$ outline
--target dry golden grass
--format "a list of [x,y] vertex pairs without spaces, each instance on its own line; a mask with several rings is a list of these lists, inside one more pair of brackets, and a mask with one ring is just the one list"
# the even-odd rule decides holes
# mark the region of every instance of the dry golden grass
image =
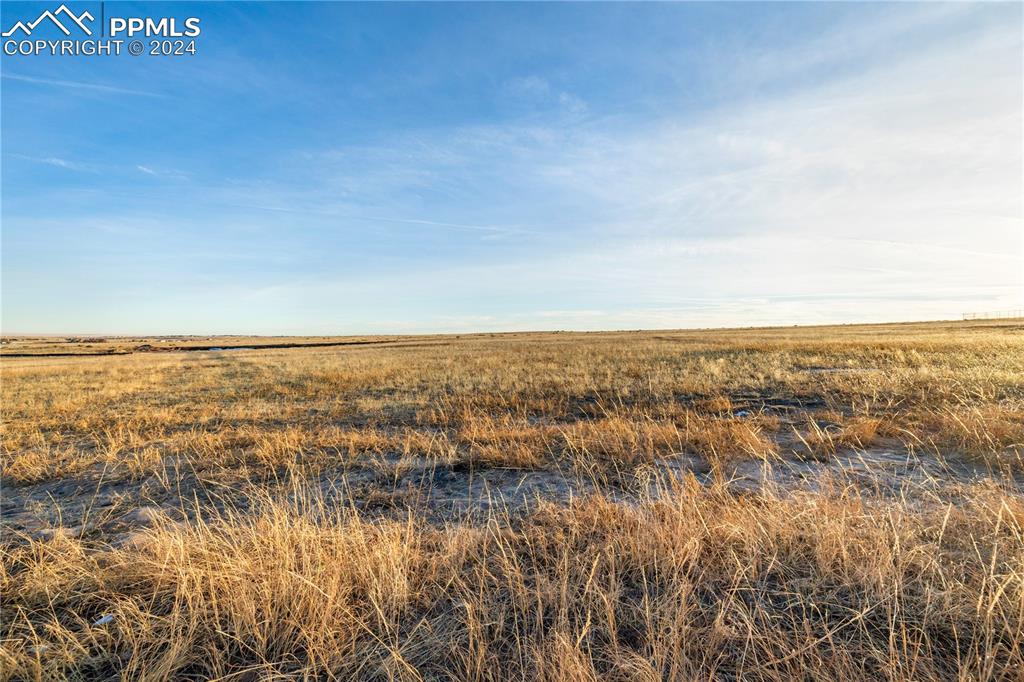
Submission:
[[[6,644],[1,653],[7,674],[36,680],[71,675],[104,679],[119,670],[123,679],[552,679],[914,679],[1019,679],[1024,652],[1024,503],[983,487],[964,506],[914,513],[899,505],[868,507],[856,498],[740,498],[692,483],[659,500],[624,506],[599,496],[565,507],[547,506],[520,523],[498,515],[479,525],[436,528],[414,520],[373,522],[310,498],[292,506],[264,501],[253,514],[224,513],[209,525],[156,527],[141,548],[97,551],[66,537],[9,550],[5,556]],[[108,625],[90,625],[105,614],[114,617]]]
[[[418,345],[297,350],[240,351],[229,354],[139,354],[107,358],[4,360],[3,466],[7,481],[36,481],[69,475],[102,463],[135,475],[162,464],[160,455],[192,456],[195,466],[217,467],[241,459],[274,466],[303,455],[434,449],[474,460],[528,467],[582,448],[625,461],[684,449],[717,456],[770,454],[779,436],[799,435],[813,454],[829,453],[838,447],[869,445],[880,437],[895,438],[915,447],[955,449],[985,457],[1015,457],[1024,442],[1024,337],[1017,326],[913,326],[721,332],[482,336]],[[777,421],[790,413],[765,408],[801,408],[796,420]],[[730,422],[739,411],[752,413],[742,426]]]
[[[650,333],[485,335],[415,339],[377,345],[200,353],[143,353],[108,357],[4,359],[2,451],[3,501],[1,678],[7,679],[205,679],[696,680],[701,679],[1024,680],[1024,501],[1013,477],[1024,470],[1024,326],[1001,323]],[[982,483],[950,481],[946,495],[879,497],[846,485],[799,491],[737,490],[728,484],[728,466],[746,462],[827,462],[843,453],[876,448],[962,462],[994,472]],[[527,472],[584,471],[591,482],[581,495],[517,508],[496,502],[466,515],[435,510],[423,485],[472,486],[486,470]],[[715,476],[648,481],[654,465],[688,456],[706,463]],[[146,504],[163,509],[143,525],[123,520]],[[324,483],[338,474],[363,482],[338,489]],[[46,518],[55,530],[28,524]]]

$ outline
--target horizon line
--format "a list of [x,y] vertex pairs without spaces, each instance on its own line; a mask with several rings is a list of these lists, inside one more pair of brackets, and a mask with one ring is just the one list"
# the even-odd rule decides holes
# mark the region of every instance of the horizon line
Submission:
[[923,319],[907,319],[866,322],[803,323],[758,325],[735,325],[692,327],[653,327],[593,329],[525,329],[492,331],[480,330],[471,331],[415,332],[319,333],[284,333],[278,334],[237,332],[217,333],[167,333],[157,334],[135,333],[71,332],[36,333],[24,332],[11,333],[0,331],[0,338],[60,338],[83,337],[130,338],[197,338],[201,337],[286,338],[340,338],[395,337],[507,335],[569,333],[578,334],[626,333],[690,331],[769,330],[778,329],[877,326],[963,322],[971,323],[1004,320],[1024,320],[1024,315],[999,317]]

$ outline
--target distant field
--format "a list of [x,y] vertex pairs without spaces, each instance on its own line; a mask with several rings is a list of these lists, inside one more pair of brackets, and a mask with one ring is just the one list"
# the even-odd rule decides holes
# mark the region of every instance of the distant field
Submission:
[[1023,319],[981,319],[968,322],[939,322],[807,327],[765,328],[742,330],[727,329],[655,332],[527,332],[405,336],[386,335],[366,336],[248,336],[244,335],[176,336],[103,336],[15,335],[3,337],[0,347],[0,357],[95,355],[261,348],[346,346],[351,345],[402,345],[430,343],[450,344],[454,340],[492,339],[499,338],[509,340],[564,338],[568,335],[585,339],[599,337],[639,338],[665,335],[680,339],[708,339],[736,337],[746,335],[764,339],[799,337],[807,338],[817,333],[840,334],[844,337],[875,337],[935,335],[949,331],[984,330],[1024,331]]
[[639,680],[756,679],[1020,680],[1024,657],[1024,319],[962,322],[732,330],[387,337],[6,338],[0,354],[3,406],[0,676],[7,679],[178,679]]
[[391,341],[400,341],[402,337],[262,337],[240,336],[176,336],[154,337],[98,337],[54,336],[44,337],[22,336],[10,336],[3,339],[0,357],[22,357],[31,356],[48,357],[106,355],[120,355],[124,354],[255,348],[308,346],[315,347],[376,344]]

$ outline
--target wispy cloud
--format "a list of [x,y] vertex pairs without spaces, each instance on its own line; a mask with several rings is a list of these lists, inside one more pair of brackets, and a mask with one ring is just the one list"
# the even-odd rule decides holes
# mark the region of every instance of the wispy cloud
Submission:
[[416,225],[474,232],[482,232],[494,234],[531,234],[533,231],[516,227],[511,227],[496,225],[483,225],[449,222],[444,221],[403,217],[393,217],[368,215],[312,205],[298,206],[291,206],[270,205],[256,202],[244,204],[234,204],[238,207],[263,211],[312,215],[345,219],[347,221],[360,222],[364,221],[406,225]]
[[98,172],[98,168],[93,164],[76,161],[53,156],[43,157],[37,157],[20,154],[12,154],[13,157],[36,163],[43,164],[72,171],[93,173]]
[[112,94],[162,98],[167,96],[159,93],[97,83],[36,77],[7,73],[3,73],[1,78],[5,79],[39,85]]
[[536,74],[531,74],[524,76],[513,78],[504,83],[502,90],[507,99],[518,104],[523,104],[534,107],[551,108],[558,110],[562,113],[575,117],[585,114],[589,110],[585,100],[573,93],[555,86],[547,79]]
[[516,97],[533,98],[546,97],[550,95],[551,91],[551,87],[550,82],[545,78],[535,74],[531,75],[519,77],[510,79],[505,83],[504,88],[508,94]]
[[187,173],[179,170],[160,168],[149,165],[141,164],[136,164],[134,170],[146,176],[165,180],[182,181],[189,180],[191,176]]
[[71,170],[82,171],[87,171],[91,169],[86,165],[55,157],[46,157],[48,158],[36,159],[41,163]]
[[150,166],[138,164],[133,167],[106,165],[67,159],[60,157],[52,156],[42,157],[13,153],[10,157],[74,171],[96,173],[117,173],[122,174],[133,171],[152,177],[176,179],[187,179],[188,175],[180,171],[154,169]]

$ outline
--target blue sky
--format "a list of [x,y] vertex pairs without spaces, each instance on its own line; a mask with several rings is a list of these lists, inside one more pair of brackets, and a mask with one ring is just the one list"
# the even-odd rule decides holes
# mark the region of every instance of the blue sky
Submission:
[[[107,15],[201,17],[195,57],[4,57],[0,63],[2,154],[2,324],[5,333],[374,333],[532,329],[617,329],[951,318],[967,311],[1024,308],[1022,191],[1022,5],[811,3],[552,4],[106,3]],[[56,4],[3,2],[3,28]],[[68,2],[72,10],[98,13],[98,3]]]

